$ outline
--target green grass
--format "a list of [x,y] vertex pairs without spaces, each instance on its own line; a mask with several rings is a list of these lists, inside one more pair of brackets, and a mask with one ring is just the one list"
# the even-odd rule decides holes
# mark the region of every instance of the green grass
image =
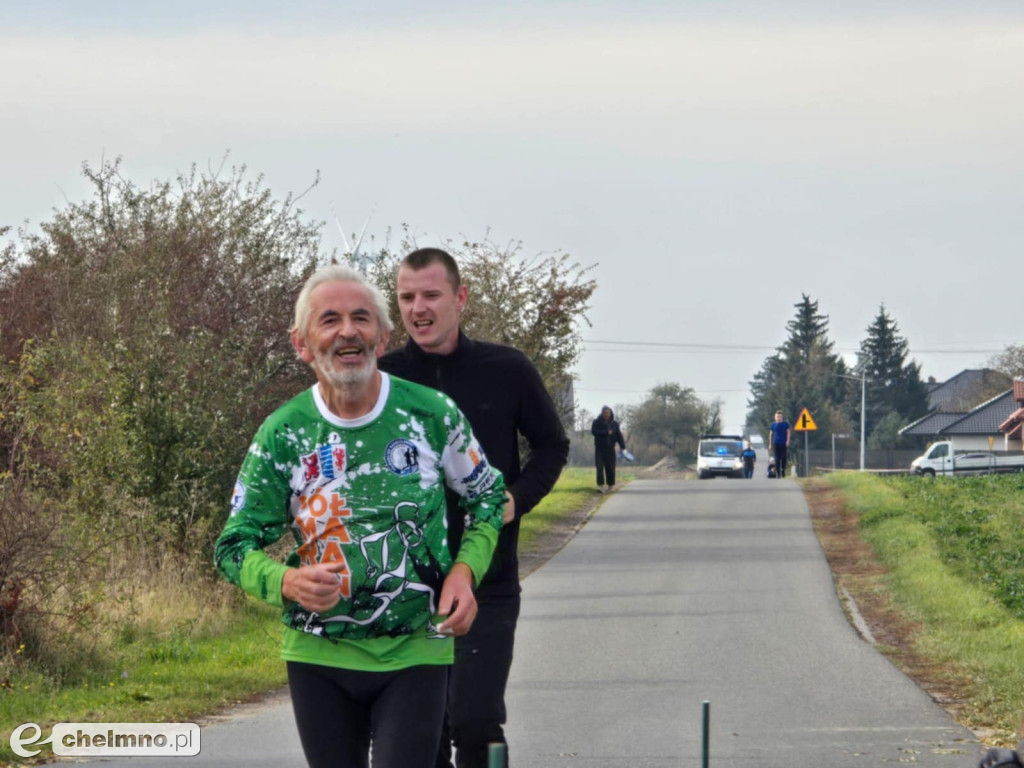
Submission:
[[[31,722],[41,725],[44,739],[55,722],[186,722],[285,683],[285,667],[279,656],[283,626],[279,620],[279,610],[249,601],[224,618],[230,624],[221,635],[191,636],[184,627],[155,636],[144,632],[118,645],[100,670],[79,679],[66,686],[33,670],[31,665],[16,662],[3,670],[8,685],[0,693],[0,765],[27,762],[11,753],[8,738],[12,730],[22,723]],[[49,756],[49,747],[44,747],[40,758]]]
[[[519,546],[521,551],[531,549],[539,538],[543,537],[560,519],[588,505],[595,503],[596,492],[595,471],[593,467],[567,467],[563,471],[554,488],[531,512],[522,519],[519,536]],[[635,478],[632,473],[619,470],[617,479],[619,486]]]
[[914,641],[918,650],[956,674],[969,697],[968,725],[994,728],[1005,741],[1014,741],[1024,706],[1024,476],[1005,475],[933,480],[911,477],[882,478],[852,473],[833,476],[830,481],[842,490],[849,506],[859,514],[859,530],[888,570],[885,581],[894,602],[907,617],[920,625]]

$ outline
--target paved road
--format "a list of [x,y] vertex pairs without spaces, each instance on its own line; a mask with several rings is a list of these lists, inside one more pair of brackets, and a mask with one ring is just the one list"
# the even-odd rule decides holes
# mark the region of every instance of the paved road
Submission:
[[[607,499],[601,510],[563,551],[524,582],[524,603],[509,694],[512,764],[518,768],[654,768],[701,765],[701,701],[711,701],[711,764],[717,768],[839,768],[905,764],[962,768],[974,765],[978,747],[970,732],[957,726],[932,700],[856,634],[842,614],[800,490],[791,480],[769,481],[761,475],[753,480],[636,481]],[[289,708],[285,703],[224,724],[203,728],[203,750],[197,758],[135,761],[146,768],[303,765]]]
[[711,701],[711,765],[769,768],[841,768],[910,763],[921,766],[970,766],[978,748],[970,732],[957,726],[928,696],[857,635],[842,612],[801,493],[794,482],[761,477],[752,480],[636,481],[614,495],[564,551],[524,583],[524,604],[510,694],[510,738],[516,765],[525,768],[657,767],[701,765],[701,701]]

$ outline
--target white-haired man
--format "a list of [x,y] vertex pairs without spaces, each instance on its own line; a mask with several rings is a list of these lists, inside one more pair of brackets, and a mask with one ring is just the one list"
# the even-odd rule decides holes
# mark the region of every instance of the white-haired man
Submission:
[[[477,612],[473,590],[490,563],[502,523],[504,477],[489,465],[465,418],[449,398],[436,391],[380,372],[375,362],[386,346],[390,328],[385,299],[353,269],[335,265],[320,269],[308,279],[297,300],[292,342],[300,358],[313,368],[318,382],[267,417],[246,454],[232,500],[232,512],[216,544],[215,559],[220,574],[252,595],[282,607],[286,628],[282,654],[287,663],[292,701],[304,753],[310,767],[365,768],[372,749],[374,768],[426,768],[434,764],[444,716],[447,667],[453,660],[453,636],[467,633]],[[446,523],[445,485],[460,495],[470,525],[456,554],[450,553]],[[291,530],[296,543],[285,564],[272,560],[262,550]]]

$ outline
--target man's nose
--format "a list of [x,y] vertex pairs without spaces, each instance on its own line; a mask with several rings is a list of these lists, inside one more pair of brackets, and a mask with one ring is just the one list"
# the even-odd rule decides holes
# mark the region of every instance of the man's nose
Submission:
[[352,338],[357,335],[356,326],[352,318],[347,316],[342,318],[337,327],[337,335],[346,338]]

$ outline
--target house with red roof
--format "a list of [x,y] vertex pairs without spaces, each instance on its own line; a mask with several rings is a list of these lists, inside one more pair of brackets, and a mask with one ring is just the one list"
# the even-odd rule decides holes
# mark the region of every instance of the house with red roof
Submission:
[[1024,410],[1024,378],[1014,379],[1012,390],[1013,401],[1017,407],[998,427],[1004,438],[1004,450],[1024,450]]

